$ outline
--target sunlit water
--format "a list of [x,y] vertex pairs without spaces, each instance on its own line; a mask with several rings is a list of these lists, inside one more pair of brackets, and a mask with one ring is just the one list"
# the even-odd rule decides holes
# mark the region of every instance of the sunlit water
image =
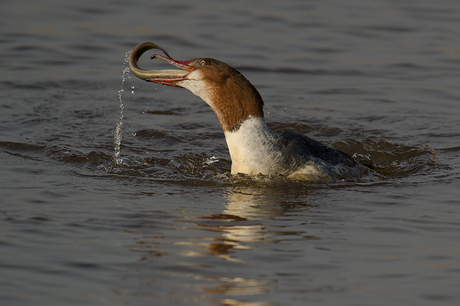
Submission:
[[[0,107],[1,208],[0,213],[0,305],[455,305],[459,304],[460,258],[459,110],[460,48],[460,8],[457,1],[382,1],[378,2],[244,1],[219,2],[203,1],[71,2],[53,1],[2,3],[0,35],[1,50]],[[361,179],[323,184],[291,181],[278,177],[231,175],[227,147],[216,116],[205,103],[187,91],[129,78],[122,61],[131,48],[143,41],[154,41],[180,61],[205,56],[217,58],[237,68],[257,87],[265,101],[266,119],[270,128],[300,132],[348,153],[370,168]],[[144,57],[140,67],[159,69],[166,64]]]

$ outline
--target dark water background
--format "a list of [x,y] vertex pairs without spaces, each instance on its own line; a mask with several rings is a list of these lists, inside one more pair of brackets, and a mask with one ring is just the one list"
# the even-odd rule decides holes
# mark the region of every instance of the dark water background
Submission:
[[[460,2],[456,1],[187,1],[6,1],[0,4],[0,246],[0,305],[458,305],[460,301],[460,128]],[[260,91],[265,101],[266,118],[270,127],[300,132],[373,163],[376,169],[360,180],[323,184],[291,182],[279,178],[231,176],[229,156],[219,123],[207,104],[185,90],[146,83],[132,77],[123,84],[124,120],[120,162],[114,162],[114,131],[121,112],[118,97],[125,53],[144,40],[161,44],[176,58],[215,57],[239,69]],[[152,68],[159,63],[146,60],[141,65]]]

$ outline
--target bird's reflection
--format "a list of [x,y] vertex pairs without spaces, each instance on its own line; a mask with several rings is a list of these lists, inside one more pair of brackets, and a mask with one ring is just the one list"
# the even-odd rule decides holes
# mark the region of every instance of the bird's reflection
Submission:
[[[143,244],[144,249],[148,244],[155,249],[162,249],[162,255],[170,265],[170,259],[165,257],[179,255],[182,259],[173,261],[176,267],[172,270],[161,268],[162,273],[177,279],[192,279],[192,284],[197,281],[201,284],[194,286],[197,296],[206,295],[208,301],[212,301],[212,305],[267,306],[273,304],[269,301],[264,300],[264,296],[275,288],[278,280],[260,276],[262,271],[257,271],[257,266],[254,262],[258,256],[267,256],[263,250],[270,249],[287,237],[299,239],[304,239],[305,230],[303,226],[295,227],[303,229],[296,231],[291,230],[291,220],[298,222],[298,215],[306,216],[313,206],[307,203],[308,195],[304,189],[289,189],[289,202],[286,201],[286,187],[267,188],[242,186],[229,188],[223,195],[224,199],[224,208],[221,213],[198,216],[191,216],[178,221],[181,225],[181,230],[191,230],[190,235],[186,235],[182,238],[176,239],[172,247],[152,245],[152,240]],[[184,267],[184,273],[180,272],[180,267]],[[174,252],[164,250],[174,248]],[[158,259],[151,259],[154,264]],[[297,197],[295,192],[301,193]],[[296,197],[299,201],[295,202]]]
[[[228,190],[224,196],[226,200],[225,208],[221,213],[195,217],[195,224],[204,232],[220,232],[220,238],[213,235],[209,237],[202,237],[199,242],[201,247],[205,247],[208,256],[214,256],[227,261],[244,264],[251,264],[248,260],[237,256],[244,250],[259,248],[261,243],[275,244],[286,235],[300,235],[301,233],[289,232],[280,225],[276,225],[276,219],[281,218],[286,218],[295,214],[297,210],[301,210],[304,216],[310,205],[304,202],[296,205],[281,202],[285,195],[286,189],[278,190],[274,189],[243,187],[236,187]],[[217,277],[219,281],[217,285],[205,286],[201,289],[210,295],[227,296],[249,296],[269,292],[276,286],[276,280],[259,279],[243,277],[231,277],[223,276]],[[250,302],[236,299],[222,299],[220,305],[272,305],[269,301]],[[192,246],[196,241],[180,242],[186,243]],[[186,256],[197,256],[190,253],[184,254]],[[305,200],[305,194],[301,197]]]
[[257,243],[264,243],[271,242],[276,232],[267,229],[267,225],[262,221],[272,218],[280,216],[284,213],[285,209],[280,204],[279,198],[275,195],[267,195],[266,191],[246,187],[229,190],[225,196],[227,200],[225,207],[222,213],[199,217],[219,222],[214,225],[208,225],[198,222],[197,224],[202,227],[212,228],[221,232],[222,237],[215,240],[208,245],[208,249],[215,255],[227,260],[236,261],[242,261],[234,257],[229,256],[232,251],[238,249],[251,249]]

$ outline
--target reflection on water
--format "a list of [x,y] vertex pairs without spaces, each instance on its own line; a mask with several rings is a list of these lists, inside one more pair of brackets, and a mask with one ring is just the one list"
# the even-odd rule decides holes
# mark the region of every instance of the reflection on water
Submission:
[[[263,294],[270,292],[277,286],[277,279],[264,277],[261,270],[260,278],[248,277],[246,272],[238,276],[238,272],[244,271],[246,266],[251,270],[256,258],[245,256],[245,252],[259,248],[261,244],[273,245],[273,252],[278,252],[276,245],[287,241],[304,240],[315,240],[320,238],[313,236],[305,235],[306,228],[296,231],[290,229],[289,219],[295,224],[296,215],[308,216],[310,207],[315,210],[315,206],[305,202],[305,197],[308,193],[302,192],[303,196],[301,203],[283,203],[284,188],[279,186],[268,192],[266,188],[254,186],[229,187],[224,195],[226,205],[221,213],[187,218],[187,223],[181,226],[196,233],[186,240],[178,239],[174,244],[175,254],[165,253],[156,249],[162,245],[161,236],[151,235],[137,241],[139,247],[131,250],[143,253],[152,263],[162,256],[179,256],[184,258],[177,261],[181,264],[173,269],[162,269],[162,273],[180,279],[190,279],[186,282],[197,283],[193,285],[195,298],[204,294],[217,305],[272,305],[271,301],[264,299]],[[239,268],[230,273],[225,269],[219,269],[218,265],[227,265],[223,262],[228,262],[228,270],[235,265]],[[276,220],[282,220],[286,222],[284,226],[276,225]],[[297,256],[286,251],[287,256]],[[301,226],[306,226],[308,222],[304,221]],[[185,272],[190,269],[196,272]]]

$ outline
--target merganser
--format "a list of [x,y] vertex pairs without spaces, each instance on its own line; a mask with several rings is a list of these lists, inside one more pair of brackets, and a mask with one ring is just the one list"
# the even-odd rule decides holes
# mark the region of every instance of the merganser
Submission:
[[[258,91],[239,71],[218,60],[210,58],[198,58],[187,61],[180,61],[172,59],[164,49],[153,43],[147,42],[139,45],[132,49],[129,60],[130,68],[134,75],[146,81],[172,86],[186,88],[206,102],[217,115],[223,130],[232,162],[231,174],[243,173],[249,175],[281,175],[298,180],[327,181],[349,178],[356,178],[361,175],[360,166],[347,154],[339,150],[331,148],[304,135],[286,131],[272,131],[265,122],[263,109],[264,103]],[[167,70],[144,70],[138,66],[138,61],[144,52],[151,49],[161,49],[166,56],[155,54],[150,58],[158,58],[178,68]]]

